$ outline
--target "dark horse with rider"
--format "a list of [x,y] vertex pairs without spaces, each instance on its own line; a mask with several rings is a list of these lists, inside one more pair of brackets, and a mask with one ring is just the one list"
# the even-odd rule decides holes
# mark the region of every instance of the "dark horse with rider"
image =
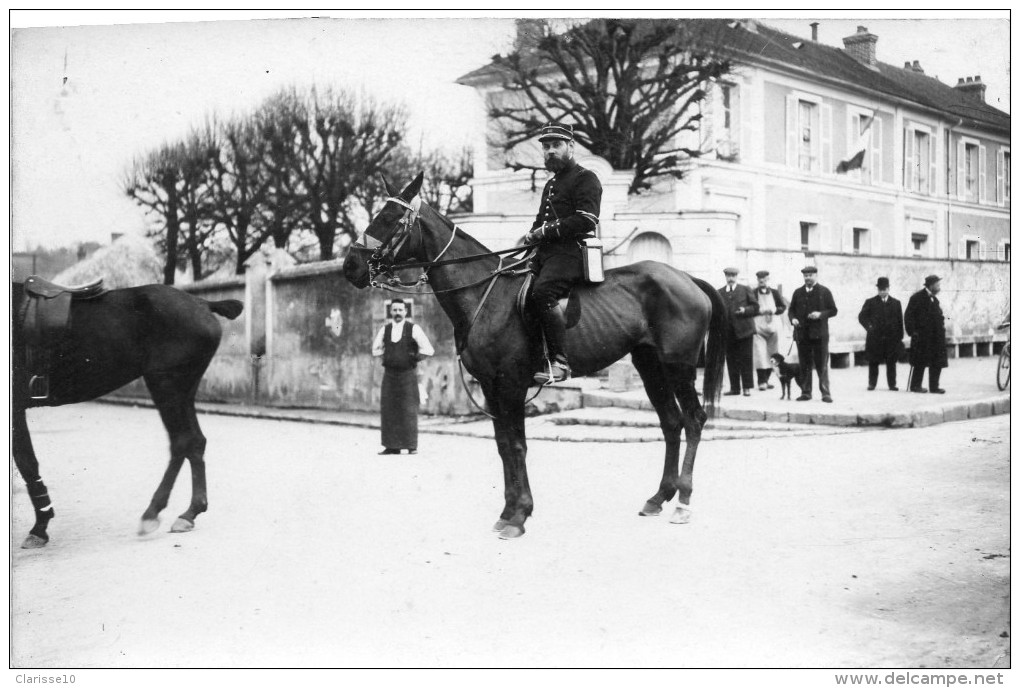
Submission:
[[[548,169],[555,173],[543,190],[541,207],[523,248],[492,252],[420,200],[421,173],[400,193],[387,185],[390,197],[344,261],[344,274],[356,287],[406,288],[394,272],[417,267],[423,271],[415,285],[427,283],[453,324],[459,361],[479,382],[494,425],[495,438],[504,469],[505,502],[494,528],[503,539],[521,536],[534,505],[526,466],[525,408],[530,386],[563,380],[570,375],[591,375],[629,354],[660,420],[666,446],[664,470],[657,490],[639,511],[647,516],[660,514],[663,504],[678,496],[673,522],[684,523],[690,519],[693,467],[707,415],[695,387],[699,358],[705,357],[703,393],[709,413],[719,394],[724,358],[725,310],[717,291],[708,283],[662,263],[647,261],[607,270],[601,283],[581,283],[584,265],[579,240],[596,234],[601,190],[597,177],[574,161],[572,133],[568,127],[553,124],[545,128],[540,136]],[[530,271],[522,267],[523,259],[506,264],[505,255],[534,249],[536,275],[529,296],[525,287]],[[686,434],[687,446],[680,467],[681,432]]]

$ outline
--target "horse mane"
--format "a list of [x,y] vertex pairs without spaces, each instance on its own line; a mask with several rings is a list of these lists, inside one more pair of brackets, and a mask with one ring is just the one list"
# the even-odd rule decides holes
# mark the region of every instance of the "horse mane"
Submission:
[[[420,208],[426,208],[448,229],[453,231],[456,226],[454,222],[444,215],[423,201]],[[482,253],[490,253],[491,250],[474,237],[461,229],[458,233]]]

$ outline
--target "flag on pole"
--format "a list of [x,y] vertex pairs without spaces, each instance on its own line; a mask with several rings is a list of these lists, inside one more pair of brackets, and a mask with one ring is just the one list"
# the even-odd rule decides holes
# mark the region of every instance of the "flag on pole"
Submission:
[[862,167],[870,139],[869,133],[877,112],[877,107],[867,119],[865,125],[858,136],[856,144],[850,151],[851,154],[846,158],[840,161],[836,169],[836,174],[845,174],[851,170],[858,169]]

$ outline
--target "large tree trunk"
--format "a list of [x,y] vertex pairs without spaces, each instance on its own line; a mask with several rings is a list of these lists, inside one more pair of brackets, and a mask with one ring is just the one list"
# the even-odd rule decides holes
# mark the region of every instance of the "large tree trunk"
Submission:
[[164,270],[164,284],[172,286],[175,282],[177,246],[179,241],[180,229],[176,191],[172,182],[163,184],[168,193],[167,202],[167,217],[166,252]]

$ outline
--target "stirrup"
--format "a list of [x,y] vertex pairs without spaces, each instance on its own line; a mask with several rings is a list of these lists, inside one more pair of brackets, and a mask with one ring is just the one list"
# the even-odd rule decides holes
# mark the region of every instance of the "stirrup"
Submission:
[[536,384],[545,385],[557,382],[561,382],[570,378],[571,372],[569,366],[558,361],[547,361],[546,368],[536,373],[533,378]]

